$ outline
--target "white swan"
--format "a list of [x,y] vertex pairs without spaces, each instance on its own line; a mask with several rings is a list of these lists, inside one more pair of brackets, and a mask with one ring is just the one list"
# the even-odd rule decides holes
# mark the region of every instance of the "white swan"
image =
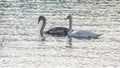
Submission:
[[68,32],[68,36],[70,37],[79,38],[77,39],[84,38],[92,38],[96,39],[101,35],[103,34],[97,34],[87,30],[76,30],[78,31]]
[[73,16],[69,15],[68,14],[67,19],[69,19],[69,21],[71,24],[68,34],[69,39],[70,37],[70,42],[72,40],[71,37],[79,39],[85,38],[88,39],[92,38],[95,39],[99,39],[97,38],[103,34],[97,34],[87,30],[82,30],[72,31],[72,17]]

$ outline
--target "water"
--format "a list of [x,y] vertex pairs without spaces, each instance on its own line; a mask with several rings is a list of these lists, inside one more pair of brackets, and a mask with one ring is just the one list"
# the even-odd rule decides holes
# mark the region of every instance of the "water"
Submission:
[[[41,0],[26,0],[22,1],[12,0],[1,0],[0,3],[0,67],[3,68],[34,68],[63,68],[65,67],[74,68],[119,68],[120,66],[120,42],[120,7],[120,1],[118,0],[86,0],[88,1],[81,0],[69,1],[71,0],[62,1],[64,0],[58,1],[60,0],[45,0],[47,1]],[[99,39],[95,39],[87,40],[85,39],[81,40],[73,39],[72,46],[72,48],[68,48],[65,46],[69,46],[68,42],[68,38],[66,37],[59,38],[46,35],[46,41],[42,42],[41,39],[39,32],[41,24],[38,25],[38,18],[40,15],[44,15],[47,19],[47,23],[45,30],[47,30],[54,26],[54,27],[59,26],[69,27],[68,26],[68,21],[63,19],[66,18],[68,14],[72,14],[73,18],[73,28],[74,30],[81,29],[89,30],[97,33],[101,33],[103,34]]]

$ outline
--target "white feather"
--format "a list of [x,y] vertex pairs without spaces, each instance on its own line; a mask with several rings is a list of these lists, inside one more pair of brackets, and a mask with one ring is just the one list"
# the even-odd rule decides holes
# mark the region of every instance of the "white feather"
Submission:
[[68,36],[76,38],[99,38],[97,37],[101,35],[102,34],[97,34],[87,30],[78,30],[76,31],[70,32],[69,31]]

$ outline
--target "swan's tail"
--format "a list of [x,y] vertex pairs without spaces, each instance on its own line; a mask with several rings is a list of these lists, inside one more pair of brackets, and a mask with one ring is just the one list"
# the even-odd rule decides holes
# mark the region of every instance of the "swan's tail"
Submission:
[[104,34],[97,34],[97,38],[98,37],[102,35]]

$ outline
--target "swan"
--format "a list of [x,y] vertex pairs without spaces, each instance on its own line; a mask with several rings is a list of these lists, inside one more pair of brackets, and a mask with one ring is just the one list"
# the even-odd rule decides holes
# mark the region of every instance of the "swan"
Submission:
[[71,24],[70,23],[70,28],[68,33],[68,37],[70,40],[69,40],[71,43],[72,39],[70,38],[74,37],[73,38],[81,39],[84,38],[89,39],[93,38],[94,39],[99,39],[97,38],[103,34],[97,34],[88,30],[77,30],[71,31],[72,29],[72,15],[68,15],[66,19],[69,19],[69,21]]
[[43,42],[45,40],[45,36],[44,38],[43,33],[47,34],[58,37],[63,37],[67,36],[67,31],[68,33],[69,29],[65,27],[56,27],[52,28],[47,31],[44,32],[44,29],[46,25],[46,18],[43,16],[39,16],[38,21],[38,25],[39,23],[42,19],[43,23],[42,26],[40,30],[40,34],[42,38]]

